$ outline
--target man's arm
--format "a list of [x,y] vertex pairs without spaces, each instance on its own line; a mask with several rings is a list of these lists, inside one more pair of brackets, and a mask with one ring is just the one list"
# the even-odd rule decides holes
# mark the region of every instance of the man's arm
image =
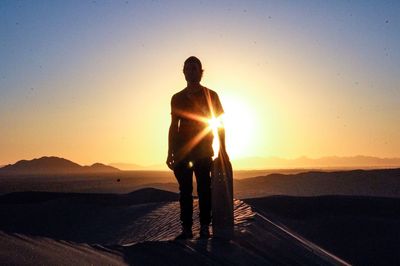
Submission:
[[171,115],[171,122],[169,130],[168,141],[168,154],[174,154],[176,145],[175,144],[175,139],[177,132],[178,127],[178,123],[179,119],[174,115]]
[[172,171],[176,162],[176,153],[175,155],[176,149],[176,138],[178,131],[179,118],[174,114],[173,98],[172,97],[171,104],[171,122],[168,135],[168,155],[166,163],[168,167],[169,167]]

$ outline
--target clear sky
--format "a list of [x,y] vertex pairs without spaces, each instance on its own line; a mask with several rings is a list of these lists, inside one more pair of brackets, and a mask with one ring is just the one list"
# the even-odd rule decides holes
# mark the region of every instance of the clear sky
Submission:
[[81,164],[126,162],[144,165],[163,164],[167,154],[167,137],[170,118],[170,97],[186,86],[182,70],[183,62],[188,56],[195,55],[201,59],[205,70],[202,84],[218,92],[226,112],[227,145],[233,159],[250,156],[292,158],[305,155],[310,157],[367,155],[383,157],[400,157],[400,1],[98,1],[13,1],[1,0],[0,5],[0,164],[14,163],[18,160],[52,155],[66,158]]

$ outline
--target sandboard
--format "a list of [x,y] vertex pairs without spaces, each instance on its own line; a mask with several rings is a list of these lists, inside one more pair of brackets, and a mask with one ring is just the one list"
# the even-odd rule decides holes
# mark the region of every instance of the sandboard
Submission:
[[233,175],[232,166],[228,158],[224,159],[224,156],[220,154],[213,162],[211,172],[211,176],[212,180],[211,184],[212,192],[212,222],[213,236],[220,238],[227,238],[229,239],[233,237],[234,220],[233,213]]

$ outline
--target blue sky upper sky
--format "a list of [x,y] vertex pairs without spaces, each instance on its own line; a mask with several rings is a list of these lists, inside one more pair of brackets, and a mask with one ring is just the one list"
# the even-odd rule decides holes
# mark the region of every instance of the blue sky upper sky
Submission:
[[181,71],[185,57],[196,55],[202,60],[205,70],[203,84],[217,91],[230,118],[243,126],[227,123],[228,142],[234,156],[279,156],[284,157],[364,154],[385,157],[400,157],[400,151],[400,49],[400,2],[396,1],[45,1],[4,1],[0,1],[0,148],[0,164],[12,163],[19,159],[50,155],[66,157],[81,163],[102,162],[127,162],[145,164],[160,164],[165,160],[169,119],[169,103],[171,95],[186,86]]

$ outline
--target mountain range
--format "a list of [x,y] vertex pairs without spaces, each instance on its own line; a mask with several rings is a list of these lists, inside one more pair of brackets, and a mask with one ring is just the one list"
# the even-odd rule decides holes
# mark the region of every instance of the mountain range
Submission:
[[372,168],[395,167],[400,167],[400,158],[383,158],[359,155],[357,156],[350,156],[346,157],[332,156],[317,158],[311,158],[304,156],[292,159],[287,159],[276,157],[270,157],[266,158],[260,157],[251,157],[234,160],[232,162],[235,169],[247,170],[254,169],[265,169],[288,168]]
[[0,174],[60,174],[93,173],[105,173],[117,172],[121,171],[117,168],[100,163],[95,163],[89,166],[82,166],[76,163],[66,159],[53,156],[49,157],[45,156],[43,157],[31,160],[20,160],[14,164],[10,164],[0,168]]
[[368,196],[400,198],[400,168],[392,168],[390,169],[354,170],[320,171],[308,171],[292,174],[285,174],[275,173],[266,175],[262,175],[235,181],[234,186],[237,197],[242,198],[246,198],[261,197],[275,195],[307,196],[336,195]]
[[[232,164],[235,170],[275,169],[314,168],[312,169],[323,168],[379,168],[400,167],[400,158],[382,158],[370,156],[360,156],[342,157],[335,156],[316,158],[301,157],[293,159],[287,159],[276,157],[249,157],[240,159],[232,160]],[[85,173],[97,173],[101,172],[105,173],[118,172],[122,170],[167,170],[167,167],[163,164],[147,166],[142,166],[137,164],[121,163],[114,163],[107,165],[100,163],[95,163],[89,166],[83,166],[69,160],[63,158],[52,156],[46,156],[31,160],[21,160],[13,164],[0,166],[0,174],[56,174]]]
[[[304,156],[292,159],[288,159],[277,157],[247,157],[232,160],[232,164],[235,170],[243,170],[282,169],[305,168],[375,168],[396,167],[400,167],[400,158],[383,158],[359,155],[357,156],[349,156],[345,157],[333,156],[329,156],[318,158],[311,158]],[[124,170],[167,170],[167,169],[165,164],[161,164],[146,166],[136,164],[122,163],[110,163],[111,166]]]

